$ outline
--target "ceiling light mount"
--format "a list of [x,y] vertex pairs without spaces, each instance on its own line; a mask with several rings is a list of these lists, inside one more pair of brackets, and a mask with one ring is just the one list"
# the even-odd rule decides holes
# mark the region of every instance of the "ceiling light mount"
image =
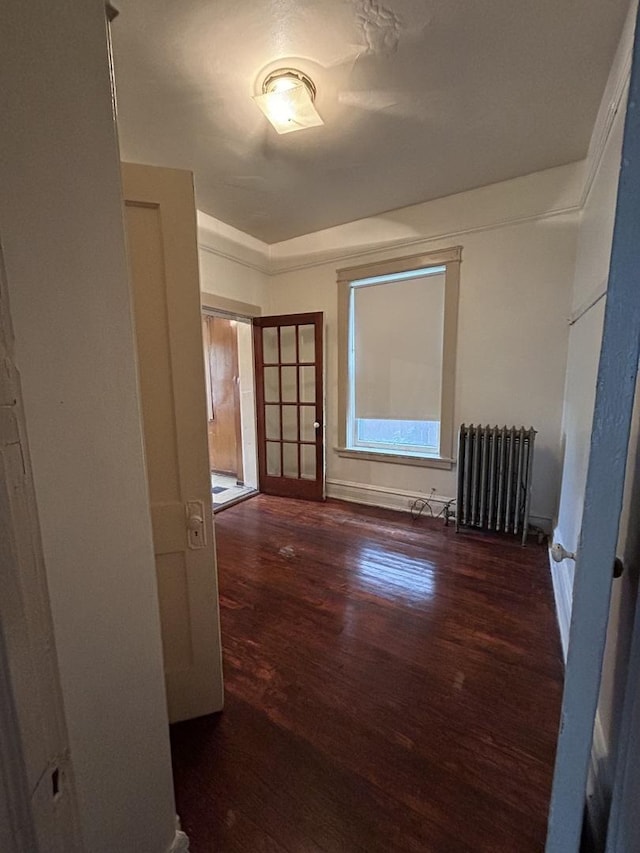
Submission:
[[267,75],[262,84],[262,94],[269,94],[273,92],[286,90],[302,83],[307,90],[313,103],[317,93],[316,86],[311,78],[303,72],[292,68],[281,68],[273,71]]
[[283,134],[311,127],[322,125],[323,121],[314,106],[317,91],[313,80],[303,72],[296,69],[287,67],[275,69],[268,74],[263,81],[260,94],[255,96],[254,100],[279,134]]

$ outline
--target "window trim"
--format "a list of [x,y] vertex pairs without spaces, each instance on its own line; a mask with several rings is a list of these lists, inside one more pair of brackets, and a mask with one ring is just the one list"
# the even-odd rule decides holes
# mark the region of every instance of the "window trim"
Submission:
[[[462,246],[456,246],[429,252],[345,268],[337,270],[338,298],[338,445],[335,449],[339,456],[348,458],[413,465],[420,467],[451,468],[453,464],[453,432],[460,269]],[[420,456],[386,450],[382,452],[369,448],[348,448],[349,372],[349,326],[351,319],[351,282],[362,279],[420,269],[430,266],[445,266],[445,293],[441,399],[440,454],[431,456],[425,455]]]

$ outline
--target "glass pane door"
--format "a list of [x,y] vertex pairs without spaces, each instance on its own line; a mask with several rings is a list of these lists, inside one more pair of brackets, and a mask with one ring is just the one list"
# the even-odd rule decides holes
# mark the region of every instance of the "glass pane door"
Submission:
[[258,454],[260,478],[260,490],[268,494],[322,500],[324,495],[323,362],[323,313],[314,313],[255,318],[254,323],[254,336],[256,367],[256,394],[258,425]]

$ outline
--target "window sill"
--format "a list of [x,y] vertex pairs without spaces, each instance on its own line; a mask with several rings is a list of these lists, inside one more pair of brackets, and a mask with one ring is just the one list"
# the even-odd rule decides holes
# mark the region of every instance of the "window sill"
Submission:
[[451,470],[454,463],[453,459],[444,457],[428,456],[421,456],[383,451],[376,451],[369,449],[360,449],[336,447],[335,450],[339,457],[414,466],[417,467],[427,467]]

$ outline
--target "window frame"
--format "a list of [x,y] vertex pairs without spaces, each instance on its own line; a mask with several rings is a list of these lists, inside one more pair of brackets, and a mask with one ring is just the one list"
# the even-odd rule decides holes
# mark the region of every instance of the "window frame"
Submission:
[[[460,267],[462,247],[456,246],[424,253],[341,269],[337,270],[338,300],[338,445],[335,449],[339,456],[365,460],[450,469],[453,464],[453,430]],[[351,355],[349,348],[353,318],[353,282],[368,278],[403,273],[437,266],[444,267],[445,292],[443,332],[442,376],[440,410],[440,453],[431,455],[403,450],[365,448],[354,446],[348,431],[352,422],[355,429],[355,420],[350,417],[352,394],[350,381],[351,371]]]

